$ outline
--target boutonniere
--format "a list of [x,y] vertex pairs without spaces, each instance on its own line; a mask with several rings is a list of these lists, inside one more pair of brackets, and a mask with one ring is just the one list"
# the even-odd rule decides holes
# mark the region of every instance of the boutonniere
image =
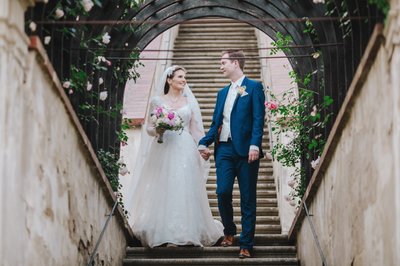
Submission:
[[241,86],[237,89],[237,93],[242,97],[248,95],[248,93],[246,91],[246,86]]

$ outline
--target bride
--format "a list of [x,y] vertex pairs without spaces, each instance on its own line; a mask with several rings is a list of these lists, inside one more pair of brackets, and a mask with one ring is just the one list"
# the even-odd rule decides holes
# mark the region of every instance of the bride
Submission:
[[[158,107],[163,107],[180,115],[183,120],[184,127],[183,132],[156,130],[148,113],[145,125],[143,126],[141,143],[137,162],[132,176],[133,180],[126,197],[125,205],[130,215],[129,222],[133,230],[134,235],[140,240],[143,246],[154,247],[164,245],[183,245],[210,246],[215,244],[224,235],[222,223],[213,219],[209,205],[205,185],[208,174],[209,163],[202,159],[197,149],[197,143],[204,135],[204,128],[198,103],[188,86],[185,79],[186,70],[179,66],[173,66],[166,69],[157,87],[155,94],[150,103],[150,112]],[[157,143],[157,137],[163,133],[163,144]]]

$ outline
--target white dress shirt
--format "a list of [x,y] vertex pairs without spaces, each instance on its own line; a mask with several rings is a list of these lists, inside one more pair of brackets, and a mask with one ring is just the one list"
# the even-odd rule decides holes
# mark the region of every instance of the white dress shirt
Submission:
[[[238,93],[238,89],[241,85],[245,77],[245,75],[244,75],[236,81],[231,83],[225,103],[223,113],[223,122],[221,132],[219,139],[220,141],[225,142],[230,138],[231,138],[230,121],[231,112]],[[250,145],[250,150],[254,150],[259,151],[259,147],[254,145]],[[199,145],[198,149],[203,151],[206,147],[203,145]]]
[[231,138],[230,125],[230,118],[233,106],[237,96],[237,91],[240,86],[244,80],[245,76],[240,77],[236,82],[232,82],[227,95],[224,107],[223,114],[223,122],[220,136],[219,140],[225,142],[230,138]]

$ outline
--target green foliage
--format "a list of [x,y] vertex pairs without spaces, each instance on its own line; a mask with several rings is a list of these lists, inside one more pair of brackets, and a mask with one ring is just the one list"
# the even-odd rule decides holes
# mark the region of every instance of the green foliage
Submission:
[[119,180],[119,170],[126,167],[125,163],[121,162],[119,158],[118,153],[112,153],[101,149],[97,151],[97,156],[102,166],[104,172],[108,179],[113,190],[116,194],[118,202],[122,209],[125,216],[128,216],[128,212],[125,208],[123,200],[123,196],[120,191],[122,187]]
[[[292,84],[296,84],[298,90],[291,88],[287,90],[281,95],[274,95],[271,91],[269,94],[269,100],[266,105],[268,110],[267,117],[271,125],[271,131],[276,137],[276,141],[272,148],[272,156],[285,167],[292,167],[295,169],[292,177],[296,184],[290,194],[290,198],[298,204],[303,196],[306,189],[306,174],[301,164],[301,159],[304,155],[308,160],[315,160],[314,154],[321,155],[325,144],[321,134],[315,135],[315,132],[322,132],[326,127],[330,120],[331,116],[327,111],[334,101],[330,96],[323,96],[323,103],[316,103],[315,100],[317,93],[311,87],[313,76],[318,72],[309,73],[303,76],[299,76],[295,71],[290,71],[288,76],[292,79]],[[287,38],[282,35],[277,34],[278,40],[271,45],[276,46],[276,51],[281,50],[281,45],[288,46]]]
[[[67,91],[72,98],[77,94],[79,98],[85,100],[78,107],[77,114],[80,120],[86,122],[94,122],[99,125],[98,117],[103,116],[114,118],[123,113],[123,107],[121,103],[112,103],[108,94],[112,95],[115,89],[124,88],[126,81],[129,79],[136,81],[140,76],[137,70],[143,64],[139,61],[140,51],[136,48],[128,55],[128,60],[107,58],[107,48],[113,40],[113,36],[108,36],[109,27],[104,27],[104,31],[95,36],[92,35],[91,27],[84,25],[77,24],[76,26],[66,26],[56,29],[57,34],[62,33],[64,38],[68,39],[74,42],[78,42],[80,48],[86,50],[85,61],[74,60],[70,67],[69,75],[63,82]],[[61,21],[66,20],[70,21],[81,20],[87,20],[92,8],[94,9],[103,7],[103,0],[92,0],[93,5],[85,6],[82,1],[68,0],[58,0],[53,10],[50,11],[46,19]],[[126,168],[125,164],[118,161],[118,150],[114,153],[99,150],[97,154],[100,162],[113,190],[115,191],[119,202],[123,209],[122,194],[117,191],[121,189],[118,176],[122,168]],[[124,10],[120,18],[122,20],[128,19],[131,14],[140,8],[144,1],[142,0],[120,0],[118,6]],[[116,133],[118,139],[122,145],[126,144],[128,140],[127,130],[131,128],[130,123],[130,119],[123,119],[120,128]],[[129,33],[135,32],[135,25],[119,26],[112,29]],[[118,84],[115,88],[107,88],[105,84],[109,84],[107,78],[110,78],[110,71],[112,74],[112,78],[116,80]],[[54,33],[45,30],[44,32],[49,36]],[[107,92],[107,96],[104,95],[100,96],[99,92]]]
[[390,4],[388,0],[368,0],[368,3],[374,5],[378,6],[377,7],[385,16],[386,17],[390,9]]

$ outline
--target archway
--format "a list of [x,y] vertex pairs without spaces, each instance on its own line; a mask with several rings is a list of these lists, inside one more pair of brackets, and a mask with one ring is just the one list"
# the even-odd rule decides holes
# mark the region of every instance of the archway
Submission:
[[[142,49],[162,32],[179,23],[189,23],[192,19],[210,16],[230,18],[245,22],[259,29],[274,39],[277,32],[291,36],[295,46],[288,49],[286,53],[289,57],[293,68],[301,75],[318,70],[312,79],[313,87],[318,88],[323,84],[317,98],[321,100],[325,95],[332,97],[335,103],[331,111],[337,114],[353,76],[376,22],[382,20],[380,13],[374,6],[369,5],[367,0],[343,1],[329,0],[325,5],[315,4],[310,0],[299,1],[281,0],[264,1],[260,0],[208,0],[204,1],[186,0],[148,0],[141,4],[137,10],[128,10],[120,7],[127,1],[118,1],[104,0],[101,7],[96,7],[78,21],[63,20],[59,23],[49,16],[56,7],[56,3],[41,4],[27,12],[27,20],[37,21],[40,27],[37,32],[43,40],[51,32],[54,40],[46,48],[53,64],[61,80],[72,76],[70,65],[80,65],[89,72],[94,71],[85,67],[87,58],[91,56],[85,48],[79,45],[79,32],[94,36],[108,31],[112,37],[111,43],[106,48],[107,57],[120,58],[113,61],[113,67],[118,67],[128,60],[135,60],[128,56],[137,48]],[[116,131],[121,125],[121,114],[114,117],[105,117],[101,114],[95,113],[96,121],[81,121],[96,150],[119,146]],[[124,83],[114,77],[109,69],[105,75],[105,85],[109,91],[109,99],[101,104],[104,110],[122,102]],[[82,102],[88,101],[83,94],[69,96],[78,114]],[[59,31],[59,27],[71,27],[76,26],[74,34]],[[322,53],[318,59],[312,58],[311,54],[318,50]],[[307,32],[306,22],[312,22],[313,27],[312,32]],[[125,27],[131,27],[132,31],[127,31]],[[329,133],[329,128],[324,135]]]

